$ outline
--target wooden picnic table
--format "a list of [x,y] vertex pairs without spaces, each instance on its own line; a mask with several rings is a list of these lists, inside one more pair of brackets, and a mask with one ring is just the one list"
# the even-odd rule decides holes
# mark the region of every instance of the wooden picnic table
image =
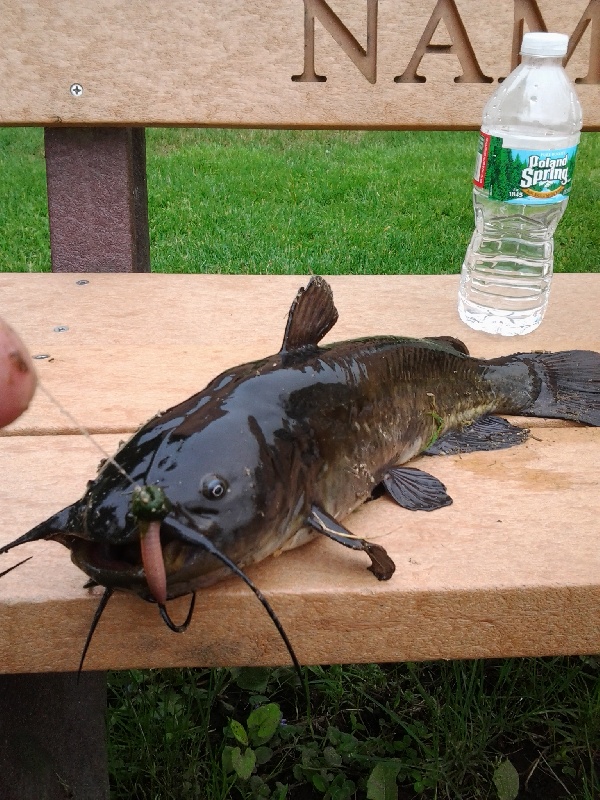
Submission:
[[[368,570],[365,556],[322,539],[247,570],[274,606],[303,664],[589,653],[600,652],[599,430],[555,420],[521,419],[532,431],[527,443],[511,450],[421,459],[421,466],[443,480],[455,504],[431,513],[410,513],[384,498],[368,504],[346,520],[349,529],[383,544],[398,568],[391,581],[379,584]],[[279,350],[289,306],[305,276],[116,275],[86,274],[0,274],[1,314],[18,330],[35,357],[42,385],[110,453],[145,420],[197,391],[223,369]],[[536,333],[512,339],[477,333],[462,325],[456,311],[457,276],[338,276],[329,278],[341,317],[327,341],[374,334],[451,335],[464,339],[474,356],[491,357],[519,351],[581,348],[600,350],[600,275],[556,275],[547,317]],[[290,662],[284,646],[258,601],[238,579],[232,578],[200,593],[194,619],[187,633],[175,635],[164,626],[155,607],[127,594],[114,595],[98,628],[86,661],[86,669],[175,666],[272,665]],[[30,554],[34,558],[0,580],[0,670],[6,673],[75,671],[100,591],[83,589],[85,577],[70,561],[68,551],[57,543],[34,543],[2,556],[0,571]],[[9,541],[80,496],[102,457],[95,446],[40,390],[27,414],[0,435],[0,506],[3,511],[1,542]],[[174,619],[184,618],[188,601],[182,598],[170,605]]]

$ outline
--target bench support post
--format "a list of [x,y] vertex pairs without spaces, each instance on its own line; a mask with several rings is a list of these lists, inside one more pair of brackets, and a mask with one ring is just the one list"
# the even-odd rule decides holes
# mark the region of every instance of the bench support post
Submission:
[[4,800],[109,800],[106,736],[106,673],[81,673],[79,683],[75,673],[52,673],[0,675],[0,797]]
[[56,272],[145,272],[150,270],[144,128],[92,128],[45,128],[45,145],[52,270]]

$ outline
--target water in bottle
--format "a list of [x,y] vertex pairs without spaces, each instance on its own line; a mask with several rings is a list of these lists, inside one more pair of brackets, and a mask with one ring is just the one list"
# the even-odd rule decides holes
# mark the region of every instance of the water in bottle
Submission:
[[459,312],[461,319],[473,328],[495,334],[510,335],[530,333],[540,324],[547,306],[553,267],[554,231],[567,205],[582,122],[581,109],[573,86],[561,64],[569,43],[566,35],[550,33],[526,33],[521,50],[522,62],[499,87],[484,109],[473,187],[475,229],[463,263],[459,293]]

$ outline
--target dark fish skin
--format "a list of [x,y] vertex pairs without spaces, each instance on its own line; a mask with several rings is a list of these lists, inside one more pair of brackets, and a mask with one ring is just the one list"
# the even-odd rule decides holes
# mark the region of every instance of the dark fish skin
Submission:
[[[147,423],[118,453],[116,460],[137,484],[160,486],[172,503],[181,503],[220,550],[242,567],[304,541],[315,533],[303,526],[313,503],[342,519],[366,500],[388,466],[410,460],[433,436],[439,425],[431,412],[435,406],[446,427],[470,420],[496,407],[488,383],[481,379],[479,363],[433,342],[380,337],[346,342],[286,355],[279,355],[233,368],[219,376],[202,392]],[[138,540],[137,522],[130,516],[130,486],[109,462],[88,487],[83,514],[78,506],[66,526],[101,548],[68,538],[75,562],[97,582],[131,588],[131,573],[120,570],[112,576],[99,557],[105,543],[120,545]],[[169,581],[169,595],[182,594],[229,572],[204,553],[192,552],[175,539],[163,545],[168,574],[170,563],[180,574]],[[226,497],[215,501],[204,496],[201,488],[214,474],[226,479],[229,489]],[[139,588],[144,592],[146,583],[142,570],[137,573]],[[457,409],[457,390],[462,385],[463,408]],[[163,522],[164,539],[168,538],[168,519]],[[439,379],[451,375],[443,388]]]
[[[600,355],[583,351],[554,354],[525,353],[486,361],[468,356],[463,344],[451,340],[377,336],[319,346],[319,340],[338,318],[332,304],[319,312],[318,303],[330,289],[322,279],[313,279],[293,305],[282,351],[270,357],[232,368],[218,376],[201,392],[149,421],[120,450],[114,459],[136,485],[160,487],[172,505],[185,508],[203,534],[240,568],[280,551],[296,547],[316,535],[321,509],[331,523],[344,518],[368,499],[382,480],[396,500],[393,484],[405,480],[389,471],[411,459],[450,431],[466,436],[465,449],[481,449],[468,443],[469,424],[491,413],[557,416],[600,425]],[[152,601],[140,556],[140,522],[131,511],[131,484],[109,460],[90,484],[83,498],[6,547],[40,538],[53,538],[70,548],[73,561],[98,584],[128,590]],[[160,527],[169,599],[213,583],[230,571],[202,549],[182,540],[168,514]],[[448,504],[438,496],[429,508]]]

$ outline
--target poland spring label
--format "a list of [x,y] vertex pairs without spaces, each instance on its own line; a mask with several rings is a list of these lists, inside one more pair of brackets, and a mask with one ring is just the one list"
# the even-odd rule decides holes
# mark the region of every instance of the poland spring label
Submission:
[[566,199],[570,193],[576,155],[577,146],[553,150],[539,150],[535,151],[503,147],[503,138],[480,132],[479,144],[474,179],[474,184],[481,189],[486,190],[490,199],[511,203],[526,204],[542,204],[560,202]]

